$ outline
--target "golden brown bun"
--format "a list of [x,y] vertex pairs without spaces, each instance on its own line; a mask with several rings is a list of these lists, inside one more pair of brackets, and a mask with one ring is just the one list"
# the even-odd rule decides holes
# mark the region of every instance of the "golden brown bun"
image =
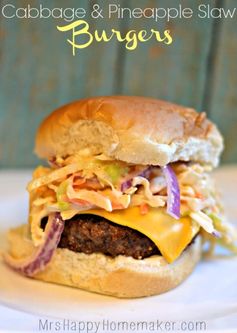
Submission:
[[[111,258],[102,254],[93,254],[89,255],[82,253],[78,253],[65,249],[57,249],[52,260],[45,270],[35,276],[36,279],[74,287],[103,294],[124,298],[130,298],[141,297],[160,294],[169,290],[175,287],[184,281],[193,270],[200,258],[201,252],[201,241],[199,235],[195,240],[183,253],[178,260],[172,264],[168,264],[162,256],[154,256],[141,260],[137,260],[130,257],[118,256],[115,258]],[[33,248],[32,242],[27,239],[27,226],[24,225],[9,232],[10,253],[16,258],[22,258],[30,255]]]
[[216,166],[219,160],[219,156],[223,148],[222,138],[214,124],[207,120],[204,113],[198,114],[195,110],[163,101],[149,98],[126,96],[111,96],[109,97],[99,97],[83,99],[64,106],[55,111],[43,121],[37,133],[35,151],[39,157],[49,159],[55,156],[64,156],[72,154],[86,148],[93,154],[103,153],[110,157],[131,163],[144,164],[162,165],[179,160],[207,163]]

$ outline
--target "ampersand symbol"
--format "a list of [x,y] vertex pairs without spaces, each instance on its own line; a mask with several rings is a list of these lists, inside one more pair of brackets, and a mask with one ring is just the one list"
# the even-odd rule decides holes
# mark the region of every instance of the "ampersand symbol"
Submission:
[[100,17],[100,18],[104,18],[102,14],[102,10],[103,11],[98,4],[94,4],[93,6],[93,10],[91,14],[92,18],[95,18],[96,19]]

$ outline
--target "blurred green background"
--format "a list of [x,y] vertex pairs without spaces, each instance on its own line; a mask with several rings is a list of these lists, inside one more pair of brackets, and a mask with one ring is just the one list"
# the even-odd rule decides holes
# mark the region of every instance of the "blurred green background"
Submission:
[[[109,43],[95,43],[87,49],[81,50],[73,58],[71,48],[66,40],[70,35],[57,31],[56,25],[65,24],[62,20],[51,19],[7,19],[1,16],[0,25],[0,168],[34,167],[39,162],[33,152],[35,132],[41,120],[55,108],[70,101],[89,96],[118,94],[151,96],[194,107],[199,111],[205,110],[210,118],[217,123],[225,138],[226,147],[223,157],[223,163],[237,162],[237,23],[236,16],[232,19],[201,19],[194,15],[192,19],[175,19],[168,23],[163,20],[157,23],[151,19],[96,20],[86,17],[92,30],[117,28],[123,32],[130,30],[171,29],[174,42],[169,47],[153,40],[139,45],[135,51],[127,51],[123,44],[114,40]],[[18,7],[36,6],[41,3],[49,8],[60,7],[83,7],[89,10],[96,2],[102,7],[108,6],[109,1],[125,7],[177,7],[181,2],[184,7],[191,7],[195,12],[199,3],[209,4],[211,8],[218,7],[233,9],[237,5],[237,0],[213,0],[207,1],[185,0],[180,1],[166,0],[150,1],[146,0],[106,1],[50,0],[38,1],[10,0],[1,2],[1,6],[10,2]]]

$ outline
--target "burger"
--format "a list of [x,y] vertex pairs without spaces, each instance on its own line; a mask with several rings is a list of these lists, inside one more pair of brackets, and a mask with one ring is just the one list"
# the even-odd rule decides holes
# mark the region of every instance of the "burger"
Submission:
[[222,137],[214,124],[206,118],[205,113],[198,113],[192,109],[155,99],[139,97],[118,96],[83,99],[61,107],[48,116],[40,126],[36,136],[35,152],[41,158],[46,159],[48,166],[40,166],[35,169],[32,179],[28,185],[29,197],[29,223],[8,231],[9,249],[4,261],[14,270],[26,276],[41,280],[74,287],[98,293],[126,298],[149,296],[165,292],[177,286],[188,277],[201,257],[203,241],[208,241],[211,249],[215,243],[220,243],[229,248],[234,249],[233,230],[224,220],[219,197],[209,172],[218,165],[220,154],[223,148]]

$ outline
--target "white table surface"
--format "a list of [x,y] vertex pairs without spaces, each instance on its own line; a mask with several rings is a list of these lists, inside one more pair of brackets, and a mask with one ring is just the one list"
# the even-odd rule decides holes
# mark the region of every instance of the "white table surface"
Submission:
[[[20,216],[26,218],[27,216],[27,194],[24,190],[24,186],[30,178],[30,171],[4,171],[0,171],[0,200],[4,200],[4,206],[9,212],[9,218],[7,226],[6,224],[6,229],[15,225],[16,215],[20,214]],[[40,332],[39,327],[39,319],[44,320],[53,320],[53,318],[40,316],[28,313],[12,308],[10,308],[0,302],[0,332]],[[224,167],[216,171],[215,176],[218,184],[221,189],[228,216],[232,221],[237,220],[237,212],[236,195],[234,191],[237,185],[237,166],[231,166],[227,167]],[[215,322],[208,332],[237,332],[237,308],[235,313],[231,313]],[[21,197],[18,207],[18,211],[11,209],[11,204],[10,199],[13,194]],[[7,190],[1,191],[5,184],[10,184],[8,192]],[[3,215],[0,209],[0,223]],[[56,330],[52,330],[51,332],[56,332]],[[84,330],[80,332],[87,332]]]

